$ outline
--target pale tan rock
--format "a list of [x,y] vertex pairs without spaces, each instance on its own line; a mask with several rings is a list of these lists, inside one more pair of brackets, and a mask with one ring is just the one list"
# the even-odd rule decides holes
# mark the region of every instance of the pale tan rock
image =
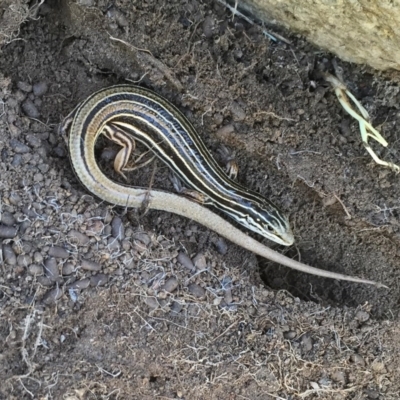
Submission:
[[358,63],[365,63],[377,69],[385,70],[391,68],[400,70],[400,0],[383,0],[377,1],[359,0],[302,0],[241,0],[240,4],[245,8],[251,8],[253,13],[266,21],[278,23],[305,36],[309,41],[336,54],[343,60]]

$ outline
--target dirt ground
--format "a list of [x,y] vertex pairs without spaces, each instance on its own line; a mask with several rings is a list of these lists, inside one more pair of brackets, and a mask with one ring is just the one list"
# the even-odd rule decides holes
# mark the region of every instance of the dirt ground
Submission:
[[[20,2],[0,2],[0,27],[3,31],[0,59],[0,232],[2,255],[0,274],[0,399],[399,399],[400,387],[399,314],[400,278],[399,175],[374,163],[361,143],[358,125],[343,111],[330,87],[313,78],[316,64],[329,65],[334,56],[313,47],[291,33],[279,30],[293,45],[268,40],[259,28],[235,17],[219,3],[208,1],[145,1],[61,0],[42,4],[37,12]],[[379,281],[390,289],[335,281],[299,273],[262,259],[221,239],[217,234],[176,215],[150,211],[145,216],[99,202],[84,191],[72,173],[64,144],[57,132],[59,124],[78,102],[94,91],[112,84],[134,82],[155,90],[176,105],[189,118],[217,159],[221,143],[235,151],[240,167],[239,180],[277,203],[290,217],[297,243],[290,249],[267,243],[287,255],[316,267]],[[379,73],[367,67],[338,62],[350,89],[368,110],[374,124],[389,142],[388,149],[373,145],[382,158],[400,164],[400,72]],[[99,161],[108,169],[116,149],[104,140],[99,147]],[[154,186],[170,189],[166,167],[157,162]],[[146,187],[154,169],[153,164],[128,178]],[[13,14],[18,25],[8,23]]]

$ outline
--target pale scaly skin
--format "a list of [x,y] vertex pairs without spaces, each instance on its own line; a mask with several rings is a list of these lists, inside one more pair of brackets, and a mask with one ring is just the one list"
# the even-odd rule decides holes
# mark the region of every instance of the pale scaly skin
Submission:
[[[299,271],[323,277],[373,285],[380,287],[387,287],[377,282],[332,272],[312,267],[289,258],[273,250],[252,238],[215,213],[199,204],[185,197],[175,194],[158,190],[151,190],[118,184],[103,174],[97,164],[94,152],[95,143],[100,131],[91,130],[83,134],[82,122],[94,107],[90,100],[84,104],[84,109],[77,107],[67,118],[60,130],[66,140],[73,169],[80,181],[87,190],[99,198],[109,203],[124,207],[140,208],[145,204],[147,208],[174,213],[188,218],[214,231],[234,243],[252,252],[270,260]],[[286,234],[288,243],[291,244],[293,240],[289,227]]]
[[368,284],[386,288],[386,286],[374,281],[345,275],[312,267],[289,258],[275,251],[252,238],[210,210],[180,195],[157,190],[150,190],[121,185],[111,180],[101,172],[96,162],[90,163],[91,175],[86,173],[84,164],[79,161],[80,147],[79,137],[74,138],[70,137],[70,155],[76,174],[84,186],[93,194],[109,203],[125,207],[139,208],[145,203],[149,209],[171,212],[188,218],[214,231],[234,243],[258,255],[280,264],[299,271],[323,277],[346,281]]

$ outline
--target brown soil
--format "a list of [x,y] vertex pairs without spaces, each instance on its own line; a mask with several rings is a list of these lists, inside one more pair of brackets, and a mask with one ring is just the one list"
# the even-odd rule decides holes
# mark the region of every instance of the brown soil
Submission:
[[[44,3],[37,14],[21,4],[18,23],[29,17],[16,34],[14,25],[0,37],[4,43],[0,60],[0,139],[2,267],[0,274],[0,399],[78,399],[398,399],[400,394],[399,327],[400,232],[399,225],[400,196],[399,175],[374,163],[362,145],[357,124],[343,111],[330,87],[310,80],[317,62],[329,65],[331,57],[286,32],[282,32],[293,44],[269,42],[259,28],[234,17],[218,3],[191,1],[62,1]],[[99,88],[129,81],[149,87],[170,100],[190,119],[217,158],[221,143],[235,151],[240,165],[239,180],[274,201],[289,214],[297,242],[290,250],[272,245],[289,256],[316,267],[371,279],[389,285],[389,290],[329,280],[292,271],[257,257],[186,219],[160,212],[148,212],[145,216],[106,205],[86,194],[72,173],[64,144],[57,132],[58,124],[80,100]],[[399,164],[400,89],[398,73],[377,73],[369,68],[341,63],[349,88],[368,110],[373,122],[390,144],[386,149],[373,145],[382,158]],[[154,186],[169,188],[166,168],[158,162]],[[148,184],[154,165],[129,177],[143,185]],[[105,142],[99,156],[107,166],[115,149]],[[13,3],[0,4],[0,22],[8,11]]]

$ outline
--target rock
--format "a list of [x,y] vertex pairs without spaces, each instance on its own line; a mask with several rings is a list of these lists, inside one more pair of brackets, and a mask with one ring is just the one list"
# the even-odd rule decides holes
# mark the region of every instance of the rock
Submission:
[[101,270],[101,265],[96,262],[84,259],[81,263],[81,267],[86,270],[93,271],[97,271]]
[[273,21],[305,36],[309,41],[338,55],[342,60],[363,64],[367,64],[377,69],[386,70],[391,68],[400,70],[400,48],[397,41],[400,36],[400,9],[396,3],[388,1],[382,2],[378,1],[372,2],[319,1],[311,0],[302,1],[292,0],[279,1],[271,0],[242,0],[240,4],[259,18],[267,21]]

